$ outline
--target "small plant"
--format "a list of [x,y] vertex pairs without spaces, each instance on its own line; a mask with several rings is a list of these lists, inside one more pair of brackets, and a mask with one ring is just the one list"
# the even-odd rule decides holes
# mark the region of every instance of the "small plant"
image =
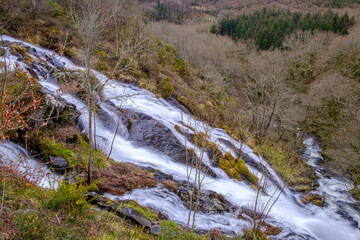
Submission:
[[174,90],[173,86],[171,84],[170,79],[168,76],[160,81],[158,85],[158,89],[161,94],[163,98],[167,99],[170,98],[170,97]]
[[21,239],[39,239],[43,237],[45,233],[46,229],[46,228],[43,227],[44,224],[48,224],[44,221],[47,219],[42,216],[40,216],[41,214],[34,211],[30,211],[26,212],[25,211],[18,214],[16,219],[18,226],[21,230],[20,235],[19,233]]
[[165,220],[160,222],[161,230],[162,233],[160,239],[163,240],[170,240],[177,239],[176,236],[180,233],[178,225],[173,221],[165,221]]
[[86,211],[89,207],[85,194],[91,190],[96,190],[97,188],[95,183],[88,185],[84,185],[83,180],[77,180],[72,183],[68,183],[63,180],[59,180],[58,185],[59,183],[58,189],[49,191],[49,197],[46,201],[46,206],[50,209],[57,210],[62,209],[66,211],[70,211],[74,210],[78,212],[78,213],[82,213]]

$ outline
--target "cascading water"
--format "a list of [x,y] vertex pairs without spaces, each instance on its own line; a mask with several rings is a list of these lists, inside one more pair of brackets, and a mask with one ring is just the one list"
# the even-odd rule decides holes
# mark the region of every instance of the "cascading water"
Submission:
[[38,183],[39,186],[46,188],[56,188],[58,185],[57,180],[60,179],[60,176],[52,173],[46,166],[39,164],[37,160],[30,158],[27,154],[26,150],[18,145],[9,141],[0,141],[0,148],[1,160],[0,167],[5,166],[3,165],[12,166],[13,170],[17,171],[27,176],[29,180]]
[[319,165],[323,160],[322,153],[322,147],[321,145],[314,136],[310,136],[304,139],[304,145],[305,147],[302,152],[302,158],[304,158],[309,165],[313,167],[315,173],[318,179],[319,186],[317,192],[316,192],[324,197],[324,200],[327,207],[324,209],[331,213],[338,213],[333,216],[339,220],[345,218],[352,222],[353,226],[358,228],[360,225],[360,216],[358,210],[354,206],[356,203],[356,201],[349,192],[348,188],[352,185],[347,179],[336,176],[328,176],[327,170]]
[[[118,108],[127,109],[146,114],[170,129],[172,133],[182,144],[199,152],[199,149],[190,142],[186,142],[185,136],[175,130],[174,125],[185,121],[190,124],[199,132],[208,128],[205,124],[197,120],[174,104],[158,98],[150,92],[133,85],[111,81],[106,86],[102,93],[102,98],[111,100],[104,103],[99,103],[100,111],[107,115],[107,121],[97,115],[95,123],[97,146],[109,152],[109,146],[113,139],[115,128],[113,123],[118,123]],[[326,240],[353,239],[360,239],[360,232],[350,222],[340,218],[332,206],[321,208],[309,205],[304,205],[296,201],[296,195],[286,188],[274,206],[269,217],[269,222],[280,227],[282,231],[276,238],[281,239],[322,239]],[[128,139],[126,127],[121,125],[114,141],[114,148],[110,158],[120,162],[131,162],[141,166],[154,168],[171,175],[177,180],[186,180],[187,169],[185,165],[177,162],[167,155],[147,147],[140,147]],[[119,198],[125,199],[133,199],[144,205],[160,210],[171,219],[183,225],[187,222],[188,209],[177,195],[164,188],[158,186],[154,188],[134,190]],[[234,206],[252,208],[255,194],[255,190],[244,182],[240,182],[229,178],[224,171],[209,164],[209,159],[206,155],[204,161],[218,177],[205,176],[203,190],[211,190],[223,195]],[[215,128],[209,128],[210,141],[215,142],[223,153],[230,151],[235,155],[233,148],[223,142],[230,142],[235,148],[239,148],[256,162],[263,164],[267,169],[272,180],[272,184],[268,190],[270,194],[282,184],[281,180],[266,162],[253,153],[252,149],[231,138],[225,131]],[[237,214],[231,213],[213,213],[209,214],[198,212],[195,223],[198,230],[208,230],[216,228],[228,233],[240,231],[248,223],[238,218]],[[29,48],[30,55],[36,62],[39,57],[45,60],[51,54],[51,58],[48,64],[55,68],[60,66],[70,70],[83,70],[71,61],[52,52],[8,36],[2,36],[3,41],[17,42]],[[81,114],[79,121],[84,133],[88,134],[88,112],[85,102],[70,94],[62,94],[61,98],[74,105]],[[54,79],[44,70],[30,68],[38,74],[40,83],[43,87],[45,92],[56,95],[59,87]],[[14,56],[6,49],[6,63],[12,65],[16,63],[24,69],[30,69],[28,65]],[[107,77],[97,71],[93,71],[95,75],[101,82],[108,81]],[[329,182],[325,181],[320,183],[322,193],[329,191]],[[249,167],[250,171],[260,177],[261,172],[255,168]],[[124,99],[116,98],[125,94],[132,97]],[[191,128],[182,125],[185,131],[192,132]],[[270,197],[263,193],[261,197],[264,201]],[[107,195],[113,198],[119,197]],[[335,181],[330,184],[337,184]]]

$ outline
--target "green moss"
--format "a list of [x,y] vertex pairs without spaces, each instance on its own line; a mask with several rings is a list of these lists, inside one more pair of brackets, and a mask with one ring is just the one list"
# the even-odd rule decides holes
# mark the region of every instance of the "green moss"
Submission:
[[178,57],[175,57],[171,59],[170,62],[172,65],[175,71],[179,73],[180,75],[184,77],[188,77],[189,73],[188,71],[189,71],[188,67],[183,60]]
[[145,216],[151,221],[153,222],[157,220],[158,218],[157,214],[156,214],[149,209],[150,208],[144,207],[142,206],[135,201],[134,200],[130,200],[130,201],[124,204],[123,205],[123,206],[137,210],[139,213]]
[[281,177],[290,184],[294,185],[297,184],[302,184],[304,181],[304,175],[312,173],[311,169],[306,164],[301,161],[297,161],[289,158],[286,153],[273,146],[270,143],[266,142],[261,146],[263,156],[267,159],[275,171],[280,174]]
[[235,165],[235,169],[243,176],[247,178],[250,182],[256,186],[258,186],[258,179],[255,175],[251,173],[246,165],[245,161],[243,159],[239,158],[236,162]]
[[232,162],[224,158],[219,158],[219,167],[224,170],[226,170],[232,168],[235,164],[235,162]]
[[234,168],[228,168],[230,169],[226,169],[225,171],[228,175],[230,177],[234,179],[236,179],[240,181],[242,181],[242,179],[238,171]]
[[11,44],[9,45],[11,54],[13,54],[13,55],[18,53],[22,55],[23,55],[28,52],[28,49],[26,47],[19,44]]
[[66,148],[61,144],[57,142],[54,140],[47,138],[42,138],[40,144],[40,148],[43,153],[46,157],[48,161],[51,154],[53,156],[65,158],[68,162],[70,166],[73,166],[78,164],[78,159],[75,153],[70,149]]
[[183,133],[179,125],[176,124],[174,127],[176,131],[183,135]]
[[175,54],[177,56],[178,56],[178,52],[177,51],[172,45],[168,44],[167,43],[164,47],[167,52]]
[[360,201],[360,189],[356,188],[352,189],[350,191],[352,195],[353,195],[356,200]]
[[228,161],[233,162],[235,162],[235,160],[231,153],[229,152],[228,151],[225,155],[225,157]]
[[218,147],[215,143],[211,142],[208,141],[207,144],[207,148],[208,146],[211,150],[215,158],[219,158],[224,156],[223,155],[219,148]]
[[[84,137],[78,139],[80,147],[79,149],[75,150],[70,149],[50,138],[45,137],[40,139],[40,149],[47,159],[49,160],[50,155],[58,157],[62,157],[66,159],[71,167],[78,166],[83,166],[83,167],[87,166],[89,155],[89,147],[88,143]],[[106,161],[105,163],[106,156],[99,150],[93,149],[93,161],[96,167],[106,167]]]
[[300,185],[295,188],[297,190],[295,191],[302,192],[309,192],[311,190],[309,186],[304,185]]

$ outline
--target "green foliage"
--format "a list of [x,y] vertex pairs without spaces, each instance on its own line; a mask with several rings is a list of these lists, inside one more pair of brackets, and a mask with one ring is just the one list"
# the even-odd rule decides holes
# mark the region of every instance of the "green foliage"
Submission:
[[210,31],[212,34],[216,34],[217,32],[217,28],[215,24],[214,23],[211,27]]
[[122,205],[126,206],[124,207],[128,207],[136,210],[143,215],[146,216],[149,220],[153,222],[157,220],[158,218],[158,216],[148,208],[142,206],[135,201],[132,200]]
[[49,160],[50,155],[52,155],[58,157],[62,157],[66,159],[69,163],[69,165],[73,165],[76,164],[77,160],[76,154],[70,149],[64,147],[63,145],[59,143],[54,140],[47,138],[42,138],[40,144],[40,148],[43,153],[47,158]]
[[174,89],[170,81],[170,79],[168,76],[160,81],[158,85],[158,89],[161,94],[163,98],[168,99],[171,95],[173,93]]
[[75,211],[78,213],[84,213],[89,207],[85,194],[89,191],[93,190],[97,190],[95,182],[90,185],[84,185],[83,181],[79,180],[75,182],[71,183],[67,183],[66,181],[61,180],[57,183],[59,184],[58,188],[50,191],[49,196],[45,204],[47,208],[55,210],[61,209],[65,211]]
[[243,40],[253,39],[256,45],[261,49],[278,48],[282,46],[282,43],[285,37],[297,30],[307,31],[308,30],[314,31],[316,29],[323,31],[331,31],[340,34],[348,34],[348,30],[355,22],[354,18],[350,19],[347,13],[340,17],[339,15],[334,13],[330,10],[325,13],[307,14],[303,14],[299,12],[293,13],[289,11],[268,9],[264,8],[263,10],[255,12],[251,15],[244,14],[232,19],[224,19],[220,21],[218,32],[222,35],[228,35],[235,39],[245,39]]
[[332,65],[337,69],[345,76],[358,80],[360,83],[360,49],[358,48],[352,48],[354,49],[350,49],[347,51],[343,51],[336,57],[334,62]]
[[153,16],[156,21],[167,20],[171,22],[180,23],[183,21],[184,17],[184,8],[174,3],[170,5],[166,3],[162,2],[159,1],[161,0],[157,0],[156,10],[153,15]]
[[344,115],[343,111],[345,108],[345,103],[344,99],[336,97],[331,98],[322,98],[321,104],[317,105],[312,109],[312,113],[310,123],[307,127],[307,131],[315,134],[320,137],[322,143],[324,143],[325,147],[331,147],[327,145],[330,144],[333,133],[341,126]]
[[[83,201],[83,194],[76,193],[78,191],[84,194],[86,186],[81,190],[78,185],[71,187],[71,185],[63,185],[57,190],[40,188],[28,182],[24,177],[13,174],[13,179],[7,178],[5,182],[5,196],[2,203],[3,207],[0,217],[0,232],[4,239],[28,239],[32,240],[43,239],[122,239],[151,239],[148,233],[144,233],[143,229],[129,225],[125,220],[106,210],[96,210]],[[0,168],[0,176],[4,176],[6,172],[4,168]],[[0,184],[1,192],[4,185]],[[74,197],[75,193],[78,197]]]
[[25,211],[17,215],[16,222],[18,223],[18,227],[22,230],[20,234],[20,238],[23,239],[31,239],[35,240],[40,239],[46,232],[46,229],[42,226],[48,224],[45,217],[40,215],[43,215],[43,213],[38,213],[35,211],[29,211],[25,212]]
[[173,221],[166,221],[164,220],[160,222],[161,231],[162,233],[160,237],[161,240],[166,240],[164,239],[172,240],[179,239],[176,237],[180,232],[180,230],[177,224]]
[[314,68],[315,56],[311,54],[307,54],[304,56],[298,57],[293,61],[291,66],[289,70],[289,75],[288,79],[291,84],[297,91],[305,93],[307,90],[308,84],[312,82],[315,78],[314,73]]
[[353,167],[348,170],[348,175],[350,176],[351,180],[353,183],[353,187],[350,191],[356,199],[360,201],[360,187],[359,189],[360,181],[360,136],[358,136],[357,141],[358,142],[350,145],[350,146],[353,151],[354,151],[355,155],[354,163]]
[[[66,159],[70,166],[86,166],[88,160],[89,154],[89,146],[87,141],[83,137],[79,137],[78,140],[79,148],[75,150],[68,148],[54,139],[51,139],[47,137],[41,137],[39,145],[40,150],[44,155],[49,160],[50,155],[58,157],[62,157]],[[97,167],[105,167],[106,163],[105,161],[106,157],[101,150],[93,149],[93,161]]]
[[57,2],[53,0],[50,0],[48,3],[48,4],[53,11],[52,12],[52,17],[60,17],[64,15],[65,11],[63,7]]

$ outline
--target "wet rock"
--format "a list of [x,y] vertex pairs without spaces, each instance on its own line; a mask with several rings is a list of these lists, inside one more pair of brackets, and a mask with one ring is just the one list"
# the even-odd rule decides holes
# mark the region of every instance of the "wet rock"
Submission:
[[[347,210],[346,212],[346,208],[345,206],[349,205],[348,204],[344,202],[342,203],[339,202],[339,206],[341,206],[339,210],[336,213],[343,217],[343,218],[347,220],[351,223],[353,227],[358,228],[360,228],[359,224],[348,212]],[[351,204],[349,207],[352,208]],[[355,208],[354,210],[356,211]]]
[[54,58],[50,55],[49,54],[45,54],[44,56],[48,62],[52,64],[56,69],[57,70],[63,70],[65,68],[65,64],[64,63],[60,61],[55,58]]
[[123,206],[121,206],[121,208],[116,211],[117,214],[131,221],[135,224],[143,226],[146,228],[151,228],[152,224],[152,222],[145,216],[140,213],[136,210],[135,209]]
[[[197,197],[197,190],[195,190],[195,192],[193,196],[193,204],[197,199],[199,196],[199,202],[198,211],[206,213],[220,213],[225,211],[229,213],[231,209],[236,209],[236,207],[232,208],[233,206],[228,202],[224,199],[224,197],[217,193],[213,191],[202,191]],[[178,183],[178,190],[176,193],[184,203],[184,205],[188,206],[189,208],[190,202],[190,196],[187,190],[187,183],[185,182],[180,182],[182,183]],[[190,185],[190,189],[193,189],[193,185]]]
[[4,56],[6,54],[6,50],[5,49],[1,47],[0,50],[0,56]]
[[[200,197],[199,211],[208,213],[209,212],[221,212],[225,211],[229,212],[233,212],[237,211],[237,207],[233,206],[227,201],[226,201],[224,196],[213,191],[201,191]],[[190,202],[190,197],[187,188],[187,181],[179,181],[175,180],[172,176],[155,169],[147,167],[146,170],[152,173],[156,179],[160,182],[171,182],[175,184],[177,190],[171,189],[169,190],[173,192],[184,202],[184,205],[189,206]],[[190,189],[193,189],[193,185],[190,183]],[[196,200],[195,196],[192,200]],[[163,186],[168,189],[165,185]]]
[[[142,113],[138,113],[130,110],[125,110],[123,115],[121,118],[122,123],[126,126],[129,132],[129,139],[135,142],[139,146],[145,146],[153,148],[164,154],[168,155],[176,161],[186,164],[186,160],[187,156],[193,156],[189,152],[174,135],[171,130],[162,124],[151,117],[147,115]],[[201,169],[208,174],[215,177],[216,175],[210,168],[203,164]],[[193,162],[197,159],[192,158],[189,160]]]
[[158,182],[167,181],[171,181],[173,180],[173,176],[169,174],[164,173],[156,169],[149,167],[144,167],[143,169],[151,173],[155,178]]
[[61,157],[50,156],[49,159],[50,160],[47,164],[48,166],[56,172],[63,174],[69,167],[68,163],[66,159]]
[[99,194],[95,192],[89,192],[85,194],[86,199],[91,203],[100,207],[100,208],[108,202],[108,199]]
[[142,226],[146,228],[151,228],[152,224],[152,222],[144,215],[135,209],[118,204],[94,192],[89,192],[85,195],[88,201],[102,209],[108,210],[109,211],[114,212],[121,217],[131,221],[133,223]]

